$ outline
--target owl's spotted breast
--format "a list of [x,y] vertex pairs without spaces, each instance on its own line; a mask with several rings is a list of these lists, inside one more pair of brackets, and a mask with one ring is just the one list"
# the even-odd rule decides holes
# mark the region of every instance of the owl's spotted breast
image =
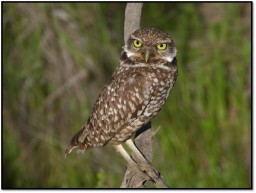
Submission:
[[[177,76],[177,70],[168,70],[161,68],[148,66],[142,67],[128,67],[122,66],[111,79],[110,84],[106,85],[94,106],[92,110],[91,115],[84,127],[84,130],[79,132],[77,137],[75,136],[74,145],[77,145],[81,149],[85,150],[91,147],[103,146],[108,143],[113,144],[117,144],[123,142],[128,138],[144,124],[154,117],[164,104],[170,91],[174,84]],[[171,64],[167,64],[171,67],[175,69],[176,62],[175,61]]]
[[[135,112],[135,116],[132,121],[130,121],[128,125],[124,128],[117,132],[114,137],[110,141],[110,143],[115,144],[122,142],[131,137],[131,135],[135,132],[154,117],[160,111],[168,96],[170,91],[174,84],[176,80],[177,76],[177,68],[173,71],[167,71],[164,69],[158,69],[147,67],[139,67],[141,72],[143,72],[143,76],[140,78],[144,78],[146,82],[150,85],[149,92],[145,92],[141,95],[139,97],[142,101],[139,107]],[[140,70],[137,68],[135,68],[135,71]],[[175,63],[171,65],[176,65]]]

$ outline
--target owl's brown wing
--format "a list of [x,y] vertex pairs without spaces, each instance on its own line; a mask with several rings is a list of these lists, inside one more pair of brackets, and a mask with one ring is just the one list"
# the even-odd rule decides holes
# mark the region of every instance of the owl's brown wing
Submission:
[[150,79],[142,73],[137,70],[137,68],[131,68],[131,69],[114,75],[110,81],[104,88],[95,104],[93,108],[90,116],[86,124],[82,128],[72,139],[66,153],[70,153],[73,148],[78,145],[79,149],[86,150],[90,147],[95,147],[104,145],[124,128],[134,121],[138,115],[142,113],[145,108],[148,104],[151,96],[154,90]]

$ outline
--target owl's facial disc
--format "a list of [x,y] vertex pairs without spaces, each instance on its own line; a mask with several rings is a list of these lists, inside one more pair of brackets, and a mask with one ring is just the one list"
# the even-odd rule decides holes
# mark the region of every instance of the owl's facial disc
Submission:
[[176,57],[176,52],[177,54],[176,48],[172,39],[168,34],[159,30],[152,28],[147,28],[143,29],[140,29],[136,31],[132,34],[131,35],[126,44],[124,47],[124,50],[128,58],[135,62],[136,63],[158,64],[162,64],[166,62],[172,62],[175,57]]

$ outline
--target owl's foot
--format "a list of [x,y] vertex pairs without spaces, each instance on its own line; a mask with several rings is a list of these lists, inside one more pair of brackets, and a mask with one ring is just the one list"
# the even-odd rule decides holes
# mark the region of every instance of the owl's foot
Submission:
[[119,150],[119,151],[131,166],[135,167],[146,174],[146,175],[152,179],[152,180],[160,177],[160,173],[156,170],[154,168],[152,165],[143,155],[137,148],[134,144],[132,140],[130,139],[126,141],[126,143],[128,146],[133,152],[136,158],[136,163],[132,158],[122,147],[122,151]]
[[138,168],[139,166],[140,170],[147,174],[151,179],[159,178],[160,177],[160,173],[149,163],[148,162],[146,163],[138,163]]
[[[150,162],[147,161],[145,157],[141,154],[140,159],[139,159],[135,161],[134,160],[126,151],[122,146],[121,144],[114,146],[119,153],[124,157],[128,164],[128,167],[131,167],[132,176],[136,176],[135,180],[136,179],[139,180],[143,179],[142,182],[149,180],[156,184],[160,184],[159,188],[160,187],[164,187],[165,188],[169,186],[164,182],[164,181],[160,173],[152,166]],[[135,155],[137,155],[136,152]],[[127,179],[130,180],[132,179]]]

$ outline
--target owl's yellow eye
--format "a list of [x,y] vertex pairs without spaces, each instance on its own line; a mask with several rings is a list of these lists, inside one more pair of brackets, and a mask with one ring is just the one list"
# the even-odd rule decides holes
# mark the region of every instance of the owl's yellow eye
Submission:
[[161,43],[157,45],[157,48],[160,50],[165,50],[167,46],[167,44],[165,43]]
[[134,40],[133,43],[136,48],[140,48],[142,45],[142,43],[140,41],[136,40]]

